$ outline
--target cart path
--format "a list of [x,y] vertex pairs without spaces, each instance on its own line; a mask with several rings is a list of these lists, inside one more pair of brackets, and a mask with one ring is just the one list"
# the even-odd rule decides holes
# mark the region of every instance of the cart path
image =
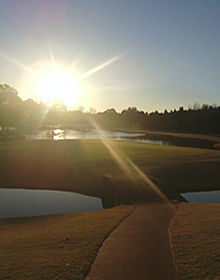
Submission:
[[140,280],[156,280],[167,279],[171,280],[178,279],[171,251],[168,231],[170,222],[172,218],[177,211],[178,205],[167,203],[151,203],[147,204],[143,204],[138,206],[132,214],[121,223],[117,229],[113,231],[111,235],[106,239],[97,256],[86,279],[87,280]]

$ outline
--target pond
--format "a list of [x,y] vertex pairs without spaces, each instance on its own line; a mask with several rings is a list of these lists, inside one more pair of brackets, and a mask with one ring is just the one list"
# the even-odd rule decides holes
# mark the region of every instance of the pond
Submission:
[[28,139],[45,139],[62,140],[66,139],[71,140],[89,139],[100,140],[108,139],[111,140],[124,141],[128,141],[144,143],[162,145],[170,145],[172,144],[166,141],[158,140],[138,139],[137,137],[143,136],[146,134],[144,133],[130,133],[115,131],[99,130],[95,129],[85,130],[66,130],[56,129],[54,130],[47,130],[37,131],[32,134],[29,134],[25,135],[27,140]]
[[89,211],[98,210],[102,209],[102,203],[100,198],[92,197],[70,192],[39,190],[8,189],[0,189],[0,218],[20,217],[33,216],[47,215],[68,213]]
[[220,191],[208,191],[206,192],[201,192],[185,193],[181,193],[181,194],[188,202],[195,203],[220,203]]
[[[0,189],[0,218],[22,217],[31,216],[36,216],[68,213],[89,211],[98,210],[102,209],[102,203],[100,198],[93,197],[79,194],[71,192],[55,191],[47,190],[35,190],[13,189]],[[220,191],[211,191],[209,192],[181,193],[181,194],[188,202],[197,203],[220,203]]]

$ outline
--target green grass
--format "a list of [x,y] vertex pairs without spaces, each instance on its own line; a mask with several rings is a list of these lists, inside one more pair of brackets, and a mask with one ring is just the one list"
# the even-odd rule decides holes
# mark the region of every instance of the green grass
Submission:
[[117,226],[124,219],[133,212],[134,206],[121,206],[114,208],[90,212],[79,213],[26,218],[4,219],[0,219],[0,229],[1,233],[0,238],[0,276],[1,280],[10,279],[36,280],[43,279],[84,279],[88,272],[93,262],[102,243]]
[[0,144],[0,181],[2,187],[37,188],[47,189],[68,190],[96,196],[101,196],[104,191],[104,176],[108,176],[116,181],[118,185],[126,191],[130,190],[131,196],[142,194],[147,186],[143,174],[160,182],[167,188],[183,192],[189,191],[219,189],[220,173],[220,152],[215,150],[161,146],[130,142],[108,142],[104,143],[98,140],[76,141],[57,141],[37,140],[35,141],[22,141],[3,143]]
[[170,232],[172,248],[177,269],[179,274],[180,280],[187,279],[210,280],[215,280],[220,279],[220,205],[208,204],[191,204],[182,203],[178,212],[171,222]]

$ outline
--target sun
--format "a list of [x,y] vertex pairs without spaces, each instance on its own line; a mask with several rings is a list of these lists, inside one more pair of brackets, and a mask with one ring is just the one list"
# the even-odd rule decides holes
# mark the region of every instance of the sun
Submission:
[[49,100],[58,100],[56,99],[63,101],[66,105],[68,107],[74,105],[77,101],[79,97],[81,88],[77,85],[76,79],[68,72],[62,71],[64,70],[60,70],[54,69],[56,70],[49,71],[39,76],[39,79],[35,88],[35,91],[39,98],[44,102],[48,101]]
[[89,84],[84,81],[87,77],[95,74],[118,60],[127,54],[128,52],[123,53],[112,58],[83,73],[78,72],[75,67],[76,61],[72,62],[69,69],[67,69],[61,64],[57,64],[52,51],[50,51],[50,55],[51,59],[42,59],[35,61],[29,65],[26,65],[19,61],[10,57],[5,56],[8,60],[13,62],[24,70],[21,83],[22,93],[25,98],[32,97],[37,102],[42,102],[51,105],[56,99],[64,102],[68,110],[72,110],[81,107],[89,108],[94,106],[93,105],[96,100],[96,95],[93,94],[94,90]]

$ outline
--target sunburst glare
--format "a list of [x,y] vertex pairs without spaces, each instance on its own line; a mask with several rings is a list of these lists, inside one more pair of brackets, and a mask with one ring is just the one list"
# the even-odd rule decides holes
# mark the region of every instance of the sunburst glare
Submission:
[[24,70],[22,81],[21,80],[22,95],[29,97],[30,93],[36,101],[41,101],[45,102],[49,100],[54,100],[58,99],[62,101],[66,104],[68,108],[75,108],[80,105],[81,106],[87,105],[88,108],[92,106],[92,104],[88,104],[89,96],[83,96],[82,91],[89,93],[91,88],[85,87],[85,83],[81,88],[82,81],[88,77],[102,70],[123,57],[129,53],[125,52],[118,55],[114,56],[110,59],[92,68],[81,75],[77,75],[75,72],[76,68],[75,62],[72,63],[70,67],[66,69],[57,63],[53,54],[52,48],[49,45],[50,60],[39,60],[34,62],[30,65],[26,65],[19,61],[15,58],[4,53],[0,52],[0,55],[12,63],[18,66]]
[[38,95],[41,100],[45,102],[45,101],[50,100],[54,100],[58,99],[63,101],[68,107],[75,104],[80,94],[80,90],[81,90],[74,78],[73,76],[72,78],[71,73],[56,69],[51,71],[46,71],[46,73],[40,75],[39,81],[36,85],[35,89],[36,95]]

